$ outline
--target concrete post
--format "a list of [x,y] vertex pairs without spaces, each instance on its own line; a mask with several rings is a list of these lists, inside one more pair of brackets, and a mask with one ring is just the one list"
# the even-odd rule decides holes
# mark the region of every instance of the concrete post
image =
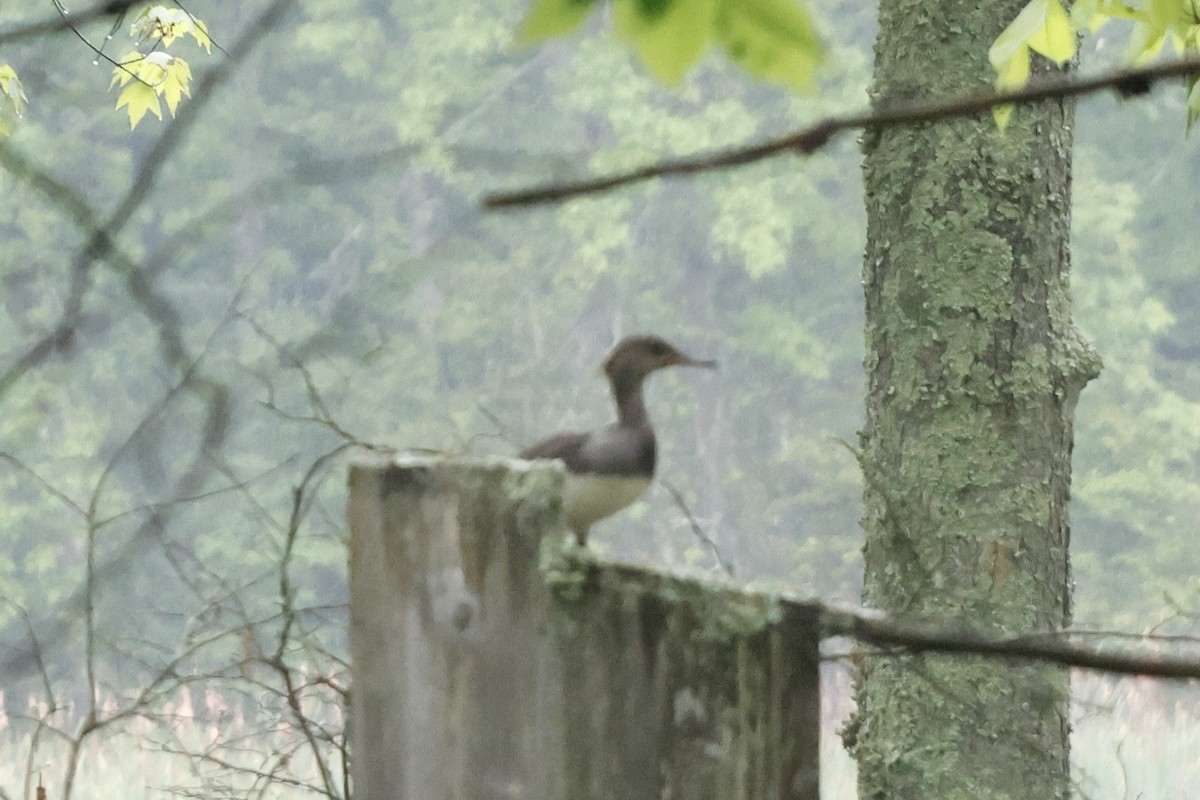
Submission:
[[357,463],[350,472],[352,709],[351,736],[355,795],[366,800],[491,800],[600,800],[817,798],[818,756],[817,616],[810,607],[602,561],[574,547],[561,521],[561,471],[514,460],[403,458]]

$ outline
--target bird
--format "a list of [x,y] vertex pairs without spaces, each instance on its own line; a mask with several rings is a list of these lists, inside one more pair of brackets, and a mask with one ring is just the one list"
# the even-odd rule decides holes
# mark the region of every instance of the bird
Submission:
[[603,365],[617,409],[617,421],[594,431],[557,434],[522,451],[519,458],[530,460],[562,460],[567,472],[563,493],[563,510],[566,523],[574,533],[579,546],[584,547],[592,524],[625,508],[641,497],[652,481],[656,464],[656,438],[644,404],[643,383],[648,374],[673,365],[715,369],[716,361],[696,359],[686,355],[658,335],[635,335],[621,339]]

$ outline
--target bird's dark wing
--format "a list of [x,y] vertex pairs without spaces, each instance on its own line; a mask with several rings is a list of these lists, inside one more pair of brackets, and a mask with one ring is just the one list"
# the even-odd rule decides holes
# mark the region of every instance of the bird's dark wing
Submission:
[[562,459],[570,473],[604,475],[624,477],[652,476],[655,467],[656,449],[654,436],[650,427],[626,428],[611,426],[591,433],[568,433],[555,436],[531,447],[521,453],[519,457],[527,459]]
[[583,447],[589,435],[585,433],[563,433],[551,437],[524,450],[519,454],[520,458],[530,460],[547,459],[545,460],[562,459],[567,465],[568,469],[573,469],[572,464],[576,462]]

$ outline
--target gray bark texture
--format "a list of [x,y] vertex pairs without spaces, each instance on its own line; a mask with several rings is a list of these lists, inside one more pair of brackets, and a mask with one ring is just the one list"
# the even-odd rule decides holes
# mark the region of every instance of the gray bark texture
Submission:
[[[868,133],[864,141],[868,239],[865,259],[867,418],[861,438],[865,491],[865,604],[895,614],[997,636],[1059,629],[1070,623],[1069,505],[1073,413],[1080,390],[1099,370],[1099,360],[1073,328],[1068,280],[1072,106],[1061,101],[1017,108],[1005,133],[987,116]],[[975,658],[922,655],[865,658],[858,683],[859,712],[843,733],[858,762],[860,798],[1016,799],[1065,797],[1068,793],[1068,675],[1062,669]],[[989,45],[1026,0],[980,3],[964,0],[906,0],[881,4],[872,100],[876,107],[990,89]]]

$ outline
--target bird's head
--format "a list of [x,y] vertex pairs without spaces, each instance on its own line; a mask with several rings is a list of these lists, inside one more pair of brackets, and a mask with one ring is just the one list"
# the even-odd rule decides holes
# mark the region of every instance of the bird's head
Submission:
[[634,379],[639,381],[652,372],[669,366],[688,366],[706,368],[714,368],[717,362],[710,360],[699,360],[686,355],[662,338],[652,335],[638,335],[627,337],[620,341],[604,363],[604,371],[611,381]]

